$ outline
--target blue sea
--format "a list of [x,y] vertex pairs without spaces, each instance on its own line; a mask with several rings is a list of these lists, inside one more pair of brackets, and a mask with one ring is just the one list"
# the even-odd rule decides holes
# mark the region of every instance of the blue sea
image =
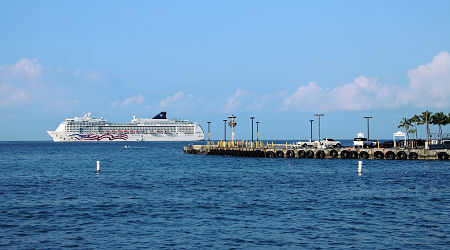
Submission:
[[[10,249],[55,248],[168,248],[172,249],[195,248],[237,248],[272,249],[347,248],[370,249],[396,248],[405,249],[450,249],[450,161],[411,161],[367,160],[363,162],[362,175],[357,174],[358,160],[241,158],[184,154],[182,149],[187,143],[142,142],[138,143],[64,143],[42,142],[0,142],[0,248]],[[96,161],[100,161],[101,173],[96,173]],[[124,145],[132,146],[125,150]]]

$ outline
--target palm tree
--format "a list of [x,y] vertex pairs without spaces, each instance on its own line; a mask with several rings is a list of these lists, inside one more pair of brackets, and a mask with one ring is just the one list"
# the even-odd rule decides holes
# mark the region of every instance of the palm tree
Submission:
[[415,134],[415,138],[417,141],[417,126],[419,122],[420,124],[420,117],[416,115],[415,115],[409,119],[409,120],[410,123],[414,123],[414,133],[412,134]]
[[[418,131],[414,128],[411,129],[407,131],[413,135]],[[411,145],[411,143],[408,139],[408,144]]]
[[432,112],[431,112],[427,110],[423,112],[422,113],[419,117],[420,117],[420,123],[418,124],[426,124],[426,128],[427,134],[426,140],[428,143],[429,139],[429,123],[431,116]]
[[400,122],[400,125],[397,127],[399,128],[403,127],[404,128],[407,135],[408,141],[409,139],[409,129],[411,124],[409,120],[408,119],[404,117]]
[[444,125],[448,124],[448,117],[442,112],[437,112],[439,113],[435,113],[431,118],[430,124],[438,125],[439,129],[439,136],[441,142],[442,140],[442,130],[441,126]]

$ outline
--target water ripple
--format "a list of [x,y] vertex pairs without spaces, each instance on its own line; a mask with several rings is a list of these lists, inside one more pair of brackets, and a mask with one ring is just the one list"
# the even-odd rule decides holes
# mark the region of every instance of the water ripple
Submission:
[[[181,150],[183,143],[147,143],[135,144],[146,148],[125,151],[121,143],[72,144],[39,142],[10,142],[0,147],[0,212],[0,248],[217,248],[397,248],[446,249],[450,244],[450,213],[449,162],[433,161],[365,161],[362,176],[356,174],[357,160],[261,159],[190,155],[184,155]],[[94,163],[101,160],[101,173],[96,175]]]

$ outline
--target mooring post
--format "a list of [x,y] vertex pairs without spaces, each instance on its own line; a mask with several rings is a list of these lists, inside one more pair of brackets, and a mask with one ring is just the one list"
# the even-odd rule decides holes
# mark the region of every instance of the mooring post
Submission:
[[361,174],[362,172],[362,168],[363,162],[362,161],[358,161],[358,174]]

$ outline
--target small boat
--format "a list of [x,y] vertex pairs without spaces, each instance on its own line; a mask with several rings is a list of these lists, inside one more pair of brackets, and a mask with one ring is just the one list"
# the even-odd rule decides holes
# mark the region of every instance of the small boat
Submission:
[[128,148],[132,148],[128,145],[126,145],[123,147],[127,149]]

